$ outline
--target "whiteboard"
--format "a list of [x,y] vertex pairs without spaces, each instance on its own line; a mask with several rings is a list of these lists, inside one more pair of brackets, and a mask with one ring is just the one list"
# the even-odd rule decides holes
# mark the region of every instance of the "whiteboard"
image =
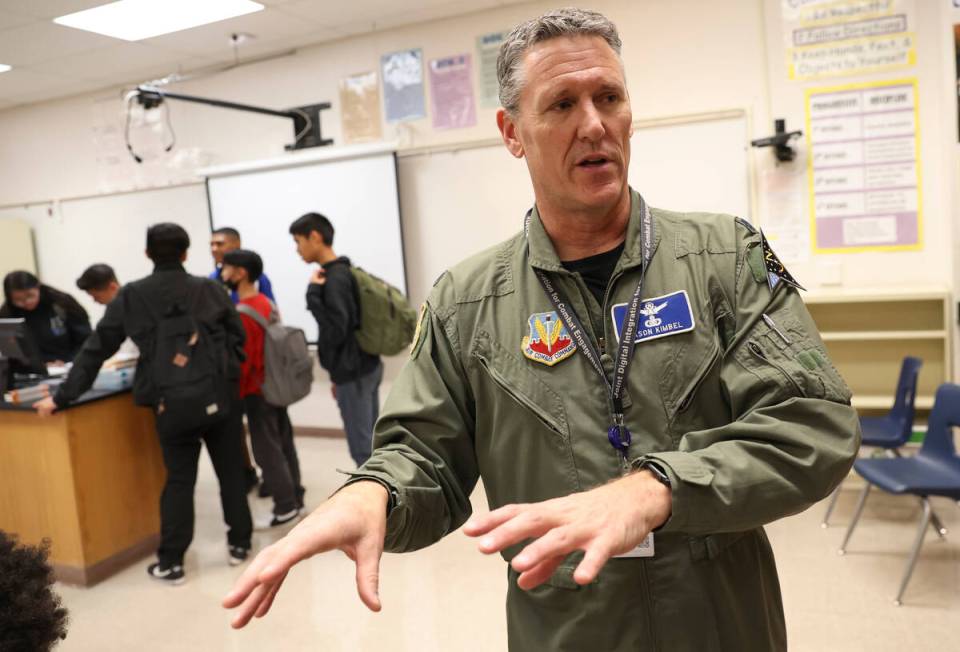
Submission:
[[351,262],[407,292],[395,155],[391,148],[347,148],[202,171],[206,175],[213,228],[232,227],[240,232],[244,248],[256,251],[262,259],[285,323],[303,329],[311,342],[317,339],[316,321],[307,308],[305,296],[312,267],[301,260],[289,231],[290,224],[304,213],[319,212],[331,220],[335,229],[333,246],[338,255],[350,257]]
[[149,275],[154,267],[145,254],[147,227],[160,222],[179,223],[188,233],[192,243],[185,266],[190,273],[206,276],[214,266],[208,251],[210,230],[205,191],[202,183],[182,186],[0,209],[0,220],[13,218],[27,222],[33,229],[38,275],[44,283],[71,294],[87,309],[94,324],[102,315],[104,310],[75,285],[76,280],[88,266],[97,263],[106,263],[114,268],[121,284]]

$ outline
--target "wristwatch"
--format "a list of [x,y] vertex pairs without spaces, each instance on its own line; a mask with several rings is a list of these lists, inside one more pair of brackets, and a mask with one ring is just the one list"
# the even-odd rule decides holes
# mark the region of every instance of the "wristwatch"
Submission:
[[646,470],[650,472],[656,480],[665,485],[667,488],[672,490],[672,484],[669,477],[657,463],[649,460],[644,460],[637,467],[638,471]]

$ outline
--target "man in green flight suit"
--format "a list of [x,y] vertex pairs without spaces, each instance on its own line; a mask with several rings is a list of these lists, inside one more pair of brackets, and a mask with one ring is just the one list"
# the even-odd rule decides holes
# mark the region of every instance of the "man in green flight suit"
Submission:
[[[775,563],[762,524],[802,511],[831,492],[849,470],[859,445],[859,428],[849,391],[833,367],[791,277],[750,224],[726,215],[676,213],[650,208],[627,184],[632,118],[615,26],[599,13],[564,8],[515,27],[501,48],[498,64],[502,109],[496,115],[505,146],[527,162],[537,201],[519,235],[452,268],[439,279],[425,304],[410,360],[395,383],[376,429],[374,454],[334,496],[281,540],[260,553],[224,601],[237,628],[266,613],[291,566],[315,554],[339,548],[356,562],[359,596],[372,611],[381,609],[377,588],[381,551],[404,552],[426,547],[463,525],[485,554],[500,552],[509,563],[508,632],[511,651],[562,650],[766,651],[786,649],[784,617]],[[469,495],[481,476],[493,512],[470,519]]]

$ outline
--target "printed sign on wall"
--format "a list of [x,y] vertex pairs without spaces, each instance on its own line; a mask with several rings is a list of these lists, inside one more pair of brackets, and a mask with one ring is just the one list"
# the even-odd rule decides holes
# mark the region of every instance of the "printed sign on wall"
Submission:
[[806,95],[809,194],[814,250],[821,252],[920,249],[922,242],[922,212],[916,79],[861,84],[825,89],[809,89]]

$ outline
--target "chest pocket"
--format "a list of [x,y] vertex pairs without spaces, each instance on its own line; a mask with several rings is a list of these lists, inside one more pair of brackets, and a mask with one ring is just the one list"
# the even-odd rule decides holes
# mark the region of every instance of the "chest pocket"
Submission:
[[[515,407],[520,409],[527,416],[534,418],[540,425],[549,430],[566,444],[569,444],[569,427],[565,409],[560,395],[549,387],[532,373],[525,362],[509,352],[486,332],[481,330],[477,334],[472,356],[487,379],[512,401]],[[485,406],[501,413],[502,402],[490,396],[490,405]],[[510,428],[505,423],[501,422],[498,427]],[[478,405],[478,413],[482,411]]]

